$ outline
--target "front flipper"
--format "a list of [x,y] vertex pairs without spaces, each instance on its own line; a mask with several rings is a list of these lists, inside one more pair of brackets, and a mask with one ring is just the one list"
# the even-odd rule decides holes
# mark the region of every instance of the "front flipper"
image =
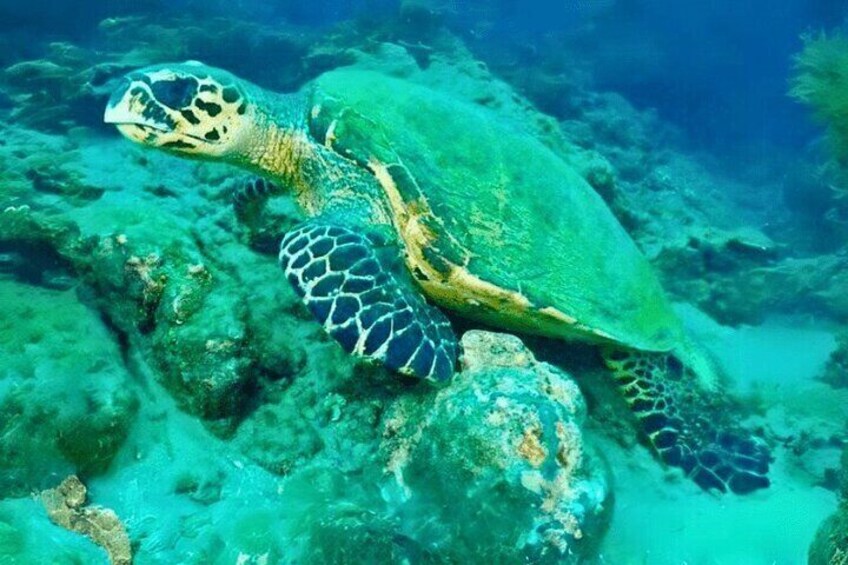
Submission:
[[255,177],[245,181],[241,184],[233,191],[232,198],[233,207],[236,214],[240,221],[247,223],[254,219],[261,214],[262,210],[269,199],[276,194],[280,194],[283,191],[277,185],[267,180],[260,177]]
[[703,389],[697,376],[691,369],[683,365],[673,354],[653,353],[614,349],[604,352],[605,362],[612,371],[624,395],[634,412],[650,442],[665,463],[680,468],[702,488],[744,494],[769,486],[768,473],[770,458],[768,450],[762,441],[735,425],[718,395]]
[[405,278],[406,274],[402,266],[376,253],[372,242],[365,236],[349,228],[309,222],[289,232],[282,241],[279,258],[287,278],[326,331],[340,343],[345,350],[358,356],[380,361],[388,368],[403,374],[438,382],[448,381],[454,373],[457,354],[457,342],[449,322],[442,312],[427,303]]

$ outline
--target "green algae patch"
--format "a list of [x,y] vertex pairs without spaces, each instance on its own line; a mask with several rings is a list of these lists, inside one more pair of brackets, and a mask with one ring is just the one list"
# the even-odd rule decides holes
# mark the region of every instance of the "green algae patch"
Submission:
[[818,530],[813,542],[810,547],[808,556],[810,565],[848,565],[848,446],[846,446],[842,454],[840,478],[842,502],[837,512],[832,515],[824,521]]
[[27,493],[55,482],[56,478],[76,472],[87,474],[104,472],[127,434],[137,407],[130,376],[123,365],[120,348],[97,315],[79,302],[72,291],[60,292],[0,280],[0,301],[4,306],[4,315],[0,321],[0,435],[0,492],[4,495]]

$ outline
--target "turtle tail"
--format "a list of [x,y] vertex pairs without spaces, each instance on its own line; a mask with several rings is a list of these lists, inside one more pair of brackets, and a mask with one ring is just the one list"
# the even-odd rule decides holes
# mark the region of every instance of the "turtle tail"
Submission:
[[651,445],[665,463],[680,468],[703,489],[744,494],[769,486],[768,471],[771,457],[764,441],[736,424],[733,420],[729,402],[723,396],[719,384],[705,357],[693,356],[685,365],[675,353],[659,353],[620,349],[608,349],[603,352],[605,363],[611,369],[624,396],[640,423],[643,431]]

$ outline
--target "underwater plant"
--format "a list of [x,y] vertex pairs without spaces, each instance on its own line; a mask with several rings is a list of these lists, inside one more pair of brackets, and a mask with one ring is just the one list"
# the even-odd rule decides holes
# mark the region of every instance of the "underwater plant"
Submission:
[[834,207],[828,213],[828,220],[842,223],[840,210],[844,210],[848,201],[848,38],[838,34],[828,36],[824,33],[803,36],[804,48],[794,57],[795,71],[789,95],[795,99],[811,107],[816,118],[826,126],[829,144],[835,161],[823,164],[821,175],[829,177],[827,185],[832,192]]
[[804,42],[803,50],[794,57],[795,73],[789,95],[812,108],[816,117],[827,126],[829,136],[836,159],[844,166],[848,163],[848,38],[838,34],[828,37],[825,33],[814,35],[807,35],[802,38]]

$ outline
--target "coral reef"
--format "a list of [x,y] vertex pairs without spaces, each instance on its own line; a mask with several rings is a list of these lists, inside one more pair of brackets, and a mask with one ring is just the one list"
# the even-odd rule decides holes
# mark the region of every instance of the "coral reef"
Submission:
[[58,487],[41,492],[41,499],[52,521],[63,528],[85,535],[105,550],[112,565],[130,565],[132,561],[129,537],[124,526],[116,514],[112,510],[86,504],[87,490],[78,477],[72,475],[66,478]]
[[[164,60],[197,59],[247,74],[255,81],[278,90],[294,90],[306,80],[327,69],[353,62],[354,58],[349,51],[352,37],[343,30],[318,42],[319,34],[314,30],[281,25],[273,28],[251,21],[231,17],[205,19],[202,27],[192,18],[136,16],[105,19],[100,23],[94,46],[84,48],[65,42],[53,42],[46,45],[41,57],[11,64],[0,73],[0,82],[13,103],[10,118],[21,124],[44,131],[65,132],[77,126],[102,127],[102,109],[117,79],[133,68]],[[274,66],[266,63],[274,59]]]
[[[752,229],[730,231],[694,228],[681,236],[664,244],[654,261],[667,276],[663,281],[666,289],[691,298],[698,305],[722,323],[732,324],[761,322],[765,314],[783,297],[775,295],[773,286],[767,276],[768,269],[776,264],[780,254],[778,246],[764,234]],[[787,293],[790,299],[796,295]]]

